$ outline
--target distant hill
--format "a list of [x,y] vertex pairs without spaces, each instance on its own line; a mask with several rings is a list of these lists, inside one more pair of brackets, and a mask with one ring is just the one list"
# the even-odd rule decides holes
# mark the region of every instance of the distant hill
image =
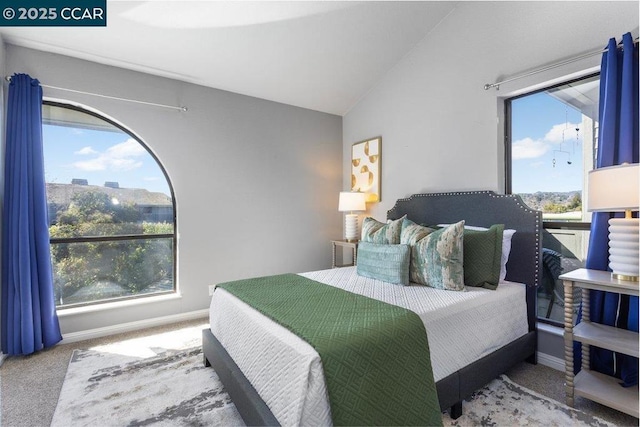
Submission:
[[547,192],[525,193],[517,193],[529,207],[538,210],[545,211],[545,206],[553,205],[556,206],[569,206],[573,200],[575,200],[576,195],[582,199],[582,191],[576,190],[577,191],[561,192]]
[[126,203],[145,206],[172,206],[172,201],[170,197],[160,192],[151,192],[145,189],[131,188],[114,188],[102,186],[55,183],[46,183],[46,189],[49,203],[54,204],[60,207],[68,207],[74,194],[82,192],[97,192],[106,193],[109,197],[116,198],[121,203]]

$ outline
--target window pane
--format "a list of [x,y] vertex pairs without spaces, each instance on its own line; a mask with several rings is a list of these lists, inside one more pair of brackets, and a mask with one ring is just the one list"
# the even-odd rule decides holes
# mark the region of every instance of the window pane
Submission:
[[[172,198],[168,183],[163,172],[153,156],[134,138],[108,122],[86,113],[62,107],[47,105],[43,111],[43,132],[46,181],[50,224],[55,237],[97,236],[131,234],[172,233],[174,218]],[[148,226],[147,223],[164,223],[163,227]]]
[[[569,272],[584,267],[586,258],[590,232],[586,230],[556,229],[546,229],[543,233],[543,274],[541,285],[538,289],[538,317],[562,324],[564,319],[564,289],[562,281],[556,278],[557,272],[553,269],[559,266],[562,273]],[[575,308],[573,315],[575,321],[577,314],[577,309],[581,300],[581,293],[578,288],[574,295]]]
[[[168,180],[156,159],[139,140],[111,122],[97,115],[59,104],[46,103],[43,107],[43,139],[49,220],[55,289],[58,307],[64,307],[174,291],[174,236],[174,205]],[[159,236],[155,238],[142,238],[151,235]]]
[[[564,291],[562,282],[556,278],[561,274],[583,267],[588,249],[589,232],[584,226],[591,221],[591,215],[586,209],[586,189],[588,172],[594,168],[597,143],[599,88],[599,74],[508,100],[511,126],[510,133],[511,173],[507,177],[511,193],[520,195],[529,206],[542,211],[545,228],[543,235],[543,271],[541,285],[538,289],[538,317],[551,322],[562,323],[564,315]],[[574,297],[579,302],[582,297],[578,291]]]
[[104,300],[162,292],[173,291],[173,238],[157,238],[153,239],[82,243],[60,243],[51,245],[54,275],[55,296],[58,307]]
[[587,172],[593,168],[596,143],[598,110],[599,76],[593,76],[582,80],[513,99],[511,105],[511,193],[521,195],[529,206],[543,211],[543,219],[555,221],[575,221],[590,222],[590,216],[583,201]]
[[149,206],[145,204],[149,199],[136,200],[135,198],[122,202],[115,196],[116,192],[107,193],[100,189],[64,184],[47,183],[47,188],[50,230],[51,238],[58,238],[121,235],[156,234],[173,233],[173,209],[170,198],[168,201],[169,205],[158,204]]

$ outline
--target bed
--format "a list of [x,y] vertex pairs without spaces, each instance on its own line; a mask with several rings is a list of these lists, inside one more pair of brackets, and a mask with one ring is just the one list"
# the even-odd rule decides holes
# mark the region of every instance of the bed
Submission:
[[[527,207],[518,196],[497,194],[489,191],[470,192],[417,194],[405,199],[399,199],[387,215],[388,220],[396,220],[404,216],[418,224],[448,224],[463,220],[469,225],[488,227],[494,224],[504,224],[506,228],[516,230],[511,240],[511,250],[506,269],[506,281],[498,287],[499,295],[507,300],[490,303],[499,305],[487,308],[491,312],[520,311],[519,326],[512,328],[492,322],[494,330],[518,330],[515,334],[478,351],[480,355],[470,360],[457,361],[453,368],[438,361],[450,358],[446,346],[447,332],[438,332],[438,323],[448,323],[462,317],[457,314],[447,318],[439,314],[419,314],[424,320],[429,337],[429,345],[441,352],[431,356],[439,403],[441,410],[450,409],[452,418],[457,418],[462,412],[462,400],[516,363],[526,360],[536,364],[536,289],[541,276],[541,213]],[[229,298],[221,303],[222,297],[212,298],[211,312],[218,313],[222,304],[236,305],[229,310],[232,314],[211,316],[211,327],[203,331],[203,352],[205,365],[213,366],[247,425],[310,424],[323,424],[328,411],[321,373],[306,371],[297,372],[297,359],[315,360],[312,352],[297,341],[287,346],[296,347],[297,355],[286,356],[278,346],[280,342],[291,342],[284,328],[265,318]],[[310,278],[335,286],[346,286],[351,293],[371,287],[356,274],[353,267],[302,274]],[[285,415],[290,397],[299,392],[295,388],[287,394],[278,380],[287,377],[305,377],[305,394],[303,412],[312,414],[312,418],[294,421]],[[250,350],[241,350],[228,338],[236,333],[264,353],[273,352],[277,360],[289,360],[290,365],[270,366],[271,371],[258,363]],[[472,331],[470,335],[452,338],[449,347],[470,348],[478,334]],[[471,297],[475,293],[481,298],[494,298],[485,296],[495,291],[456,293],[455,299]],[[380,298],[401,306],[401,299],[413,299],[389,294]],[[441,302],[448,316],[456,306],[455,302]],[[273,323],[269,333],[262,330],[263,324]],[[515,308],[512,310],[496,310],[498,306]],[[427,292],[421,289],[411,289],[410,292]],[[269,395],[263,398],[256,388]]]

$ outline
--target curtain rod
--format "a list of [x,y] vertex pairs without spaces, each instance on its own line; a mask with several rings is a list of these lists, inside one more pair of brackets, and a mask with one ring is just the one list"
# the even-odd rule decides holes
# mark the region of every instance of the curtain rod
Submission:
[[[42,84],[39,85],[46,88],[70,92],[86,95],[94,96],[109,99],[140,104],[158,107],[171,109],[178,110],[182,112],[187,112],[188,108],[185,106],[175,106],[150,102],[131,99],[112,96],[99,94],[83,91],[65,88]],[[9,83],[11,80],[11,76],[6,76],[5,78]]]
[[[488,90],[494,87],[498,89],[501,84],[507,83],[513,81],[543,72],[565,65],[600,54],[607,52],[609,48],[605,48],[596,50],[562,61],[543,67],[536,69],[526,73],[520,74],[504,80],[492,83],[488,83],[484,85],[484,89]],[[635,37],[634,44],[637,44],[639,39]]]

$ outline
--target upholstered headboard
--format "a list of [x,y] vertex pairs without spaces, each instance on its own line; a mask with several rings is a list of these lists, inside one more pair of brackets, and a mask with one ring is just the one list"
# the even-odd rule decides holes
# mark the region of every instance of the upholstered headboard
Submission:
[[399,199],[391,210],[387,214],[387,219],[397,219],[406,214],[408,218],[419,224],[430,225],[456,222],[464,219],[466,225],[489,227],[494,224],[504,224],[506,229],[513,229],[517,230],[512,239],[512,246],[507,268],[507,280],[527,284],[527,302],[529,306],[529,325],[535,327],[535,293],[541,277],[542,212],[529,208],[518,195],[500,195],[490,191],[464,192],[415,194],[405,199]]

